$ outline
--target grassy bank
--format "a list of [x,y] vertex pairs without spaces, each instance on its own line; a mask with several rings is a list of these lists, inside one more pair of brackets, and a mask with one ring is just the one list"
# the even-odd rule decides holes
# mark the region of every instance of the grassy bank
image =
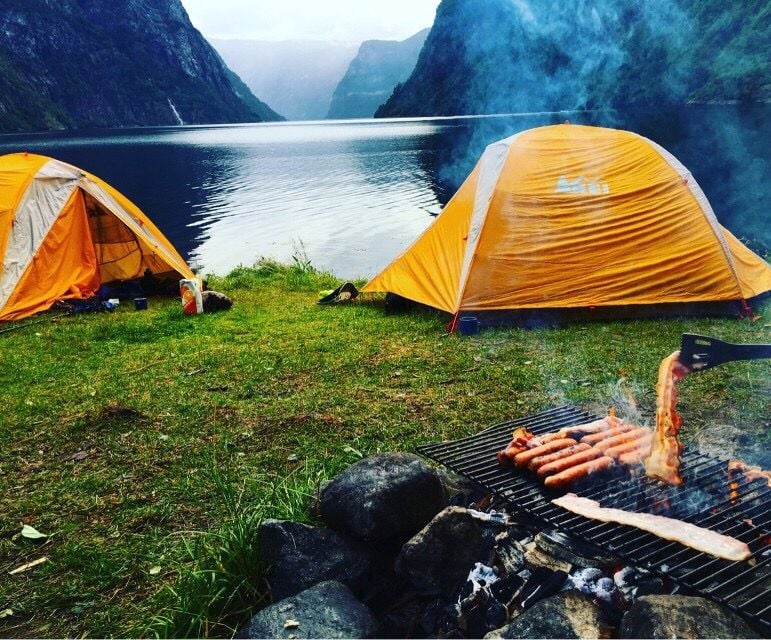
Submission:
[[[186,318],[176,301],[151,300],[150,311],[73,316],[0,335],[0,602],[0,636],[227,635],[265,595],[255,554],[255,530],[262,516],[306,518],[306,504],[319,482],[364,455],[387,450],[408,450],[423,442],[458,437],[507,418],[571,401],[602,412],[611,402],[650,417],[654,401],[653,387],[659,360],[676,348],[682,331],[695,331],[743,342],[769,341],[771,310],[761,309],[756,320],[704,319],[579,324],[559,329],[490,331],[472,339],[444,336],[442,320],[427,313],[385,317],[380,300],[335,307],[315,307],[316,292],[333,284],[330,278],[297,264],[293,268],[270,265],[236,271],[210,285],[233,296],[236,306],[227,313]],[[771,378],[770,364],[735,363],[689,379],[681,387],[686,439],[717,452],[757,456],[771,443],[767,412]],[[36,542],[16,535],[26,523],[49,536]],[[9,577],[8,571],[43,556],[47,562]]]

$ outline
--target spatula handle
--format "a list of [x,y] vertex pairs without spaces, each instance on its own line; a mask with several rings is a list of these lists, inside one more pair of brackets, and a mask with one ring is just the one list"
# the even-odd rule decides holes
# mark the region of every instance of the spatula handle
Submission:
[[729,345],[726,355],[728,360],[735,361],[740,360],[771,359],[771,345],[763,344],[747,344],[745,345]]

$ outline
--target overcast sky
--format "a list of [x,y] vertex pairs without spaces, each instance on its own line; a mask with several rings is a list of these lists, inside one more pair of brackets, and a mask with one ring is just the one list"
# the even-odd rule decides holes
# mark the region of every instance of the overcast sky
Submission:
[[439,0],[181,0],[195,26],[206,36],[212,38],[273,40],[301,39],[345,41],[358,43],[367,39],[404,39],[424,28],[431,26]]

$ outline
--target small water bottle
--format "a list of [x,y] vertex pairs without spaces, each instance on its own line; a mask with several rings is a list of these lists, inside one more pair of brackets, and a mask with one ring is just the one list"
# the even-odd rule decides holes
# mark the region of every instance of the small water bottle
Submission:
[[180,294],[182,301],[183,309],[184,313],[193,315],[203,313],[202,289],[200,280],[196,278],[191,279],[180,279]]

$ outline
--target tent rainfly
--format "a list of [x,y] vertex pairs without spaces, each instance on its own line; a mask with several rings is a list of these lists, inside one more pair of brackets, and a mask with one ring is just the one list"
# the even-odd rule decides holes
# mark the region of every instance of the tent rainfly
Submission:
[[719,224],[708,201],[695,179],[676,158],[652,141],[631,132],[598,127],[563,124],[530,129],[488,146],[470,175],[431,226],[407,250],[364,287],[363,292],[388,292],[450,313],[536,309],[564,309],[736,301],[742,302],[771,290],[771,267]]
[[194,274],[179,253],[140,209],[119,192],[98,178],[71,165],[46,157],[24,153],[0,156],[0,321],[19,319],[47,309],[58,299],[86,299],[94,295],[103,283],[136,279],[149,272],[157,276],[194,278]]

